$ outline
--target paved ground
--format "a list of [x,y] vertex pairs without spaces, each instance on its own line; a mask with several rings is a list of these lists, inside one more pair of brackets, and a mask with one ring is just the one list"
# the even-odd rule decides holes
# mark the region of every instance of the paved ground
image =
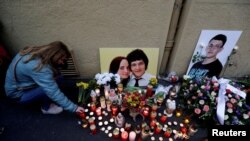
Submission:
[[[98,135],[91,135],[89,129],[84,129],[78,125],[79,118],[75,114],[63,111],[65,112],[58,115],[45,115],[41,113],[39,105],[21,105],[16,103],[9,99],[1,97],[0,100],[0,141],[91,141],[96,140],[100,141],[111,140],[115,140],[108,137],[104,132],[98,131]],[[67,96],[75,102],[77,97],[76,95],[78,91],[74,87],[75,81],[69,87],[65,87]],[[206,130],[200,129],[196,137],[193,137],[192,140],[201,140],[206,134]],[[5,129],[2,131],[2,127]]]

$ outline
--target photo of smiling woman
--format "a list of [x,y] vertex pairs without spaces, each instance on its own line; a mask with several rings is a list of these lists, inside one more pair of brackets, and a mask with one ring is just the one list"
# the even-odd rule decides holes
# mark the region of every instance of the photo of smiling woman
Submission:
[[[230,55],[232,51],[235,46],[236,42],[239,38],[241,33],[241,31],[226,31],[218,30],[220,31],[214,30],[206,30],[202,32],[196,50],[193,55],[192,60],[189,66],[189,70],[187,74],[191,77],[194,78],[199,79],[203,77],[208,77],[210,78],[214,76],[219,77],[221,73],[229,55]],[[206,46],[202,45],[205,38],[209,37],[210,35],[210,37]]]

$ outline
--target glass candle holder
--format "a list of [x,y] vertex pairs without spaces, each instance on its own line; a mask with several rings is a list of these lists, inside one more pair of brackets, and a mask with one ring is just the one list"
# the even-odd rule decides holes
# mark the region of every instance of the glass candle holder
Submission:
[[153,86],[152,85],[148,85],[147,88],[146,97],[152,97],[153,93]]
[[127,131],[130,131],[131,129],[131,124],[126,122],[125,125],[124,129]]
[[136,133],[133,131],[132,130],[129,134],[129,141],[135,141],[136,137]]
[[120,133],[119,128],[115,128],[113,131],[113,136],[116,140],[117,139],[120,137]]
[[161,124],[158,124],[155,129],[155,133],[158,134],[160,134],[162,130],[162,128],[163,128]]
[[111,106],[111,113],[113,117],[117,116],[118,112],[118,106],[116,102],[113,102]]
[[110,100],[106,100],[107,111],[111,111],[111,104],[112,104]]
[[82,122],[82,126],[83,128],[87,128],[88,126],[88,121],[85,119],[83,119]]
[[185,124],[189,124],[190,122],[190,117],[186,116],[183,121]]
[[143,113],[142,113],[144,117],[148,117],[149,115],[149,110],[148,110],[145,108],[144,107]]
[[128,139],[128,132],[127,131],[123,131],[121,134],[121,140],[123,141],[127,141]]
[[86,114],[83,112],[78,112],[77,114],[81,119],[85,119],[86,118]]
[[101,107],[96,108],[96,111],[95,112],[97,116],[101,116],[102,112]]
[[95,119],[92,117],[88,119],[88,121],[90,125],[95,124]]
[[151,111],[150,114],[150,120],[154,120],[156,118],[157,114],[157,112],[155,111]]
[[123,84],[121,83],[119,83],[117,87],[118,93],[122,93],[123,91]]
[[97,88],[95,90],[96,95],[99,96],[100,96],[100,90],[101,89]]
[[164,133],[164,135],[167,139],[168,138],[170,137],[172,133],[172,129],[168,127]]
[[106,97],[102,96],[100,98],[100,104],[102,109],[105,109],[106,107],[105,98]]
[[178,117],[182,116],[182,110],[179,108],[177,108],[175,112],[176,117]]
[[96,110],[96,102],[91,102],[90,105],[90,110],[93,112],[97,111]]
[[91,134],[95,135],[97,133],[97,129],[95,124],[91,124],[93,125],[90,125],[90,128]]
[[150,126],[152,127],[156,127],[157,120],[155,119],[154,119],[150,121]]
[[158,107],[156,103],[153,103],[151,109],[153,111],[157,111]]
[[166,122],[167,118],[167,116],[166,115],[162,115],[160,119],[161,122],[164,123]]

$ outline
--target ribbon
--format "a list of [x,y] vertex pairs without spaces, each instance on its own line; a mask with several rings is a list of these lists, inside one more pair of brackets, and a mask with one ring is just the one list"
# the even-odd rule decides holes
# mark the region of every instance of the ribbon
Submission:
[[218,97],[217,112],[216,110],[217,117],[221,125],[224,125],[225,108],[226,101],[225,99],[226,89],[228,89],[232,92],[240,96],[245,99],[246,97],[246,93],[242,91],[241,91],[238,89],[229,84],[230,80],[221,78],[221,79],[218,80],[218,81],[220,85],[220,87]]

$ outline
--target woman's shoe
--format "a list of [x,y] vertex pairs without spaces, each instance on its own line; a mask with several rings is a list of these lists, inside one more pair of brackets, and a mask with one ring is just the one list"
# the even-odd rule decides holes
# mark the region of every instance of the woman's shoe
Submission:
[[51,103],[49,109],[45,110],[42,108],[41,109],[42,113],[45,114],[58,114],[62,112],[63,110],[63,108],[59,106],[55,105],[57,104],[52,103],[52,105]]

